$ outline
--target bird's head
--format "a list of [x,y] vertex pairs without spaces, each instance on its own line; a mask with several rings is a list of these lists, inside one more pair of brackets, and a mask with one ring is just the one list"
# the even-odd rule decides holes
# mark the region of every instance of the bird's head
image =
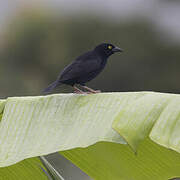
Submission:
[[117,52],[122,52],[123,50],[118,47],[114,46],[113,44],[107,43],[103,43],[99,44],[99,45],[95,47],[94,51],[95,51],[100,55],[107,58],[108,57],[113,54]]

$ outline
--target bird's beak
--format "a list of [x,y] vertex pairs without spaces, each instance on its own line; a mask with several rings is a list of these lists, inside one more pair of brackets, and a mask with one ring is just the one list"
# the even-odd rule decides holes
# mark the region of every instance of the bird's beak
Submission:
[[118,47],[115,47],[111,50],[114,52],[123,52],[123,49],[122,49]]

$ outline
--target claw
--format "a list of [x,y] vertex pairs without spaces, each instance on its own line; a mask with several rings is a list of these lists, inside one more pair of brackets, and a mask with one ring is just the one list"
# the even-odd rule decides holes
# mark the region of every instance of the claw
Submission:
[[95,90],[95,93],[101,93],[101,90]]
[[84,89],[88,90],[89,94],[94,93],[94,94],[97,93],[101,93],[101,91],[99,90],[93,90],[93,89],[86,86],[83,86],[81,85]]
[[73,86],[74,90],[74,93],[79,94],[84,94],[87,93],[81,90],[75,86]]
[[74,90],[74,93],[77,94],[83,94],[85,93],[80,91]]

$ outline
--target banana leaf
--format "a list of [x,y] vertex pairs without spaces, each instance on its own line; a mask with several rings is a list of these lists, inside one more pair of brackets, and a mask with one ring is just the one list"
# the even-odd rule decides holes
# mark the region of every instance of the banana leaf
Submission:
[[76,94],[58,94],[45,96],[27,97],[13,97],[0,101],[0,163],[1,169],[6,169],[6,167],[11,165],[16,166],[22,160],[33,157],[40,156],[59,151],[63,155],[79,167],[94,179],[114,179],[125,179],[129,180],[135,179],[139,180],[144,179],[150,179],[161,180],[180,176],[180,95],[172,94],[149,92],[130,92],[126,93],[107,93],[78,95]]

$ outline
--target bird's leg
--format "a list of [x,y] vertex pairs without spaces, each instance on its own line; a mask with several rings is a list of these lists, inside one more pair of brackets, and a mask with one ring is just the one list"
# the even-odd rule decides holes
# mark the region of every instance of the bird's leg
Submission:
[[98,90],[93,90],[93,89],[86,86],[80,85],[82,87],[87,90],[91,93],[100,93],[102,91]]
[[84,92],[78,88],[74,85],[73,88],[74,88],[74,92],[78,94],[84,94],[86,92]]

